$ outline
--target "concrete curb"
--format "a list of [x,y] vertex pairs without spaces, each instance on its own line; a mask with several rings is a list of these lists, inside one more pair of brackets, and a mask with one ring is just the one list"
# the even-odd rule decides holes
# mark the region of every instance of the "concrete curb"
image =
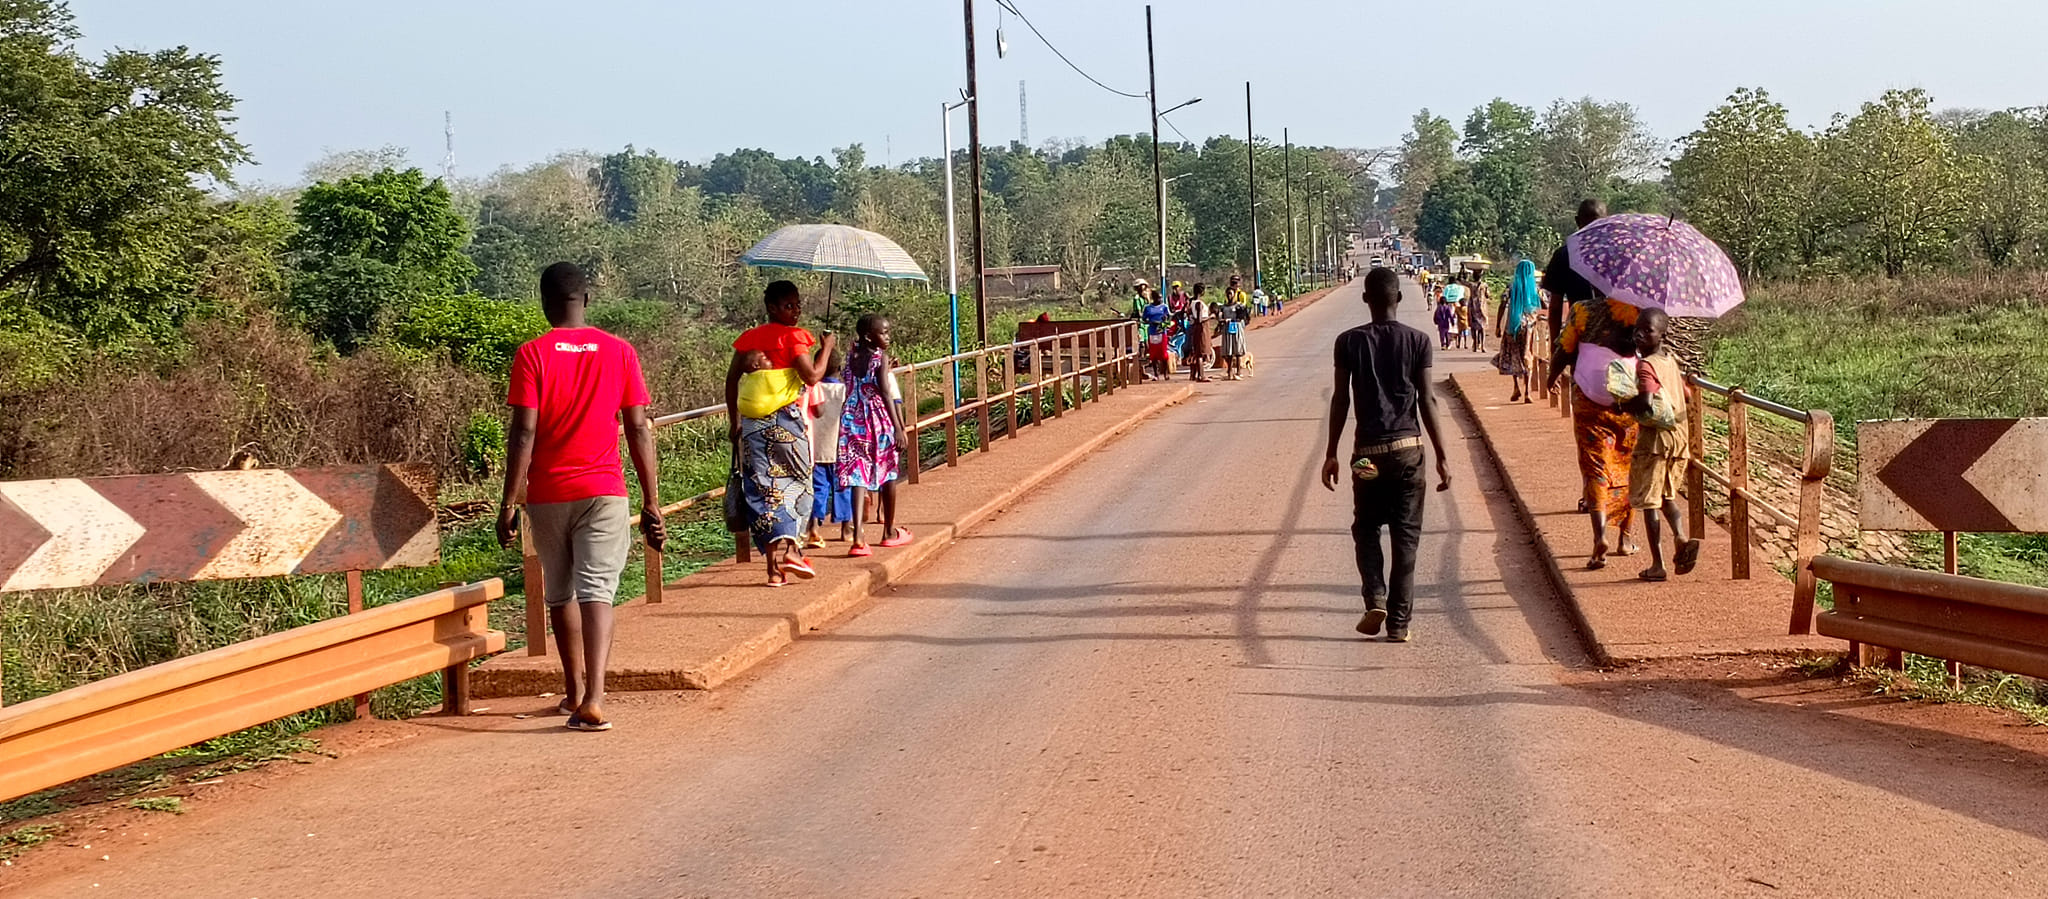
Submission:
[[[1478,425],[1480,440],[1489,463],[1502,484],[1519,521],[1529,533],[1543,563],[1543,568],[1557,594],[1564,599],[1564,606],[1581,638],[1582,643],[1601,667],[1613,667],[1616,663],[1614,657],[1597,638],[1596,633],[1558,561],[1558,555],[1544,534],[1520,490],[1516,489],[1496,446],[1487,436],[1483,425]],[[1477,424],[1480,410],[1455,379],[1447,375],[1444,380],[1459,401],[1466,414]]]
[[[921,532],[914,543],[847,574],[818,597],[762,626],[758,631],[730,639],[725,650],[704,661],[658,670],[642,668],[615,669],[607,673],[607,689],[616,692],[712,689],[731,680],[795,642],[807,631],[815,631],[858,607],[883,588],[908,577],[968,531],[1029,494],[1033,489],[1076,465],[1088,455],[1149,418],[1193,396],[1192,385],[1183,385],[1078,443],[1074,447],[950,522]],[[560,661],[551,657],[502,656],[473,673],[473,690],[478,698],[529,696],[560,689]],[[628,605],[645,603],[641,598]]]

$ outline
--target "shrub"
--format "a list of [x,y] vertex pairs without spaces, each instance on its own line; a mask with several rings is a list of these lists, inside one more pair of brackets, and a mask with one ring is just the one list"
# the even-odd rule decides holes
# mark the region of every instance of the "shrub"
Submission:
[[472,414],[462,436],[462,449],[463,463],[468,474],[479,479],[489,478],[503,462],[507,451],[504,427],[495,413],[476,412]]
[[519,346],[547,331],[549,325],[537,306],[489,299],[475,294],[424,297],[397,311],[388,327],[389,338],[399,346],[422,351],[447,350],[455,364],[472,371],[503,376]]
[[587,316],[588,324],[629,339],[656,333],[667,324],[672,306],[666,303],[654,300],[626,300],[598,303],[588,307]]
[[434,358],[410,357],[378,347],[343,359],[317,347],[309,336],[260,313],[244,320],[208,319],[185,328],[191,350],[178,359],[157,359],[154,367],[139,367],[133,359],[84,357],[63,376],[33,389],[0,390],[0,405],[11,413],[0,417],[0,478],[81,477],[223,467],[239,449],[252,451],[262,466],[286,468],[330,464],[419,461],[434,463],[445,478],[463,473],[463,433],[473,414],[495,412],[503,398],[491,380]]

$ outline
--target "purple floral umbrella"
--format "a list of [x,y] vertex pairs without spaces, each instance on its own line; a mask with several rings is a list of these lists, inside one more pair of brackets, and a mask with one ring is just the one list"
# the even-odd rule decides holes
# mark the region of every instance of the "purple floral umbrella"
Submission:
[[1689,224],[1661,215],[1619,214],[1597,220],[1569,237],[1566,242],[1571,267],[1609,298],[1641,308],[1661,307],[1673,316],[1717,318],[1744,302],[1745,294],[1734,264],[1716,243]]

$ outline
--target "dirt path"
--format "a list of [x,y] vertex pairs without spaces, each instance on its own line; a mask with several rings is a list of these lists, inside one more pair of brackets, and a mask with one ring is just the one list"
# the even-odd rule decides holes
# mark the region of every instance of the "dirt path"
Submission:
[[[1315,485],[1331,337],[1363,316],[1352,288],[1254,336],[1258,378],[1218,385],[1116,443],[968,538],[883,600],[719,692],[619,697],[617,732],[590,736],[508,716],[544,705],[500,701],[482,722],[420,722],[421,736],[274,781],[271,788],[200,807],[102,862],[97,851],[39,852],[0,876],[0,889],[25,895],[248,896],[1118,895],[2038,895],[2048,892],[2048,754],[2019,732],[2002,739],[1951,735],[1877,714],[1835,686],[1803,706],[1798,680],[1740,661],[1612,673],[1591,670],[1493,476],[1467,438],[1450,448],[1457,489],[1430,498],[1414,644],[1361,641],[1347,502]],[[1478,364],[1465,352],[1439,368]]]

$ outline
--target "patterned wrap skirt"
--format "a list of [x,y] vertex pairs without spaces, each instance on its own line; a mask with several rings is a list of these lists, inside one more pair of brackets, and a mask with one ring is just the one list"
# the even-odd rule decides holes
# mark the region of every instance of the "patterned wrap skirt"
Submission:
[[1633,518],[1629,497],[1630,469],[1639,426],[1633,417],[1609,406],[1602,405],[1589,398],[1582,389],[1574,385],[1573,421],[1578,463],[1584,480],[1587,509],[1603,511],[1608,525],[1625,533]]
[[803,401],[788,404],[765,418],[741,418],[742,481],[746,508],[752,519],[751,532],[755,547],[765,554],[773,543],[781,540],[798,541],[813,510],[813,453]]

